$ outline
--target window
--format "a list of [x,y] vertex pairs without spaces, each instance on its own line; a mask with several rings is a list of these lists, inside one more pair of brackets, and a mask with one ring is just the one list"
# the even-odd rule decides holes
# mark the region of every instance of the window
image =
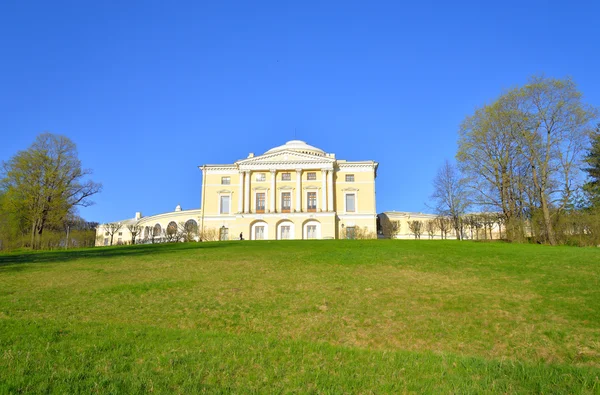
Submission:
[[353,182],[355,181],[354,176],[354,174],[346,174],[345,177],[345,181],[348,182]]
[[308,172],[307,175],[307,180],[316,180],[316,172]]
[[312,211],[312,212],[316,211],[317,205],[317,193],[315,192],[308,192],[307,195],[307,208],[309,212]]
[[109,232],[105,232],[105,236],[109,236],[110,235]]
[[316,239],[316,232],[317,226],[315,225],[307,225],[306,230],[307,228],[307,239]]
[[291,179],[291,173],[287,172],[288,173],[282,173],[281,177],[282,181],[290,181]]
[[104,246],[108,246],[109,244],[109,238],[104,238]]
[[265,193],[257,193],[256,196],[256,212],[259,213],[264,213],[265,211]]
[[259,182],[263,182],[266,180],[266,176],[265,173],[257,173],[256,177],[256,181]]
[[264,238],[264,226],[255,226],[255,235],[254,239],[257,240],[263,240]]
[[122,236],[122,232],[118,232],[118,236]]
[[220,228],[220,235],[219,239],[222,241],[230,240],[229,239],[229,229],[223,226],[223,227]]
[[221,177],[221,184],[224,185],[230,185],[231,181],[231,178],[228,176],[223,176],[225,177]]
[[291,193],[289,192],[283,192],[281,196],[281,211],[285,213],[289,213],[291,209]]
[[290,237],[290,226],[288,225],[284,225],[280,227],[280,239],[289,239]]
[[355,212],[356,210],[356,197],[354,193],[350,194],[346,194],[345,198],[346,202],[346,212]]
[[228,195],[226,196],[220,196],[220,214],[229,214],[230,210],[229,211],[230,201],[230,196]]
[[167,235],[171,236],[175,236],[178,228],[176,223],[173,221],[171,221],[167,226],[166,231]]
[[351,226],[353,227],[347,227],[346,230],[346,238],[349,239],[355,239],[355,227]]

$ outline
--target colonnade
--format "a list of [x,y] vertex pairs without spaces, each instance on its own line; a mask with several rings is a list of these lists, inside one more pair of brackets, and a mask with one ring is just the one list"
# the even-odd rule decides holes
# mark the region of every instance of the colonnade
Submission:
[[[259,173],[266,173],[266,171],[260,171],[241,170],[240,177],[238,199],[238,213],[250,213],[254,212],[251,189],[252,180],[251,179],[252,174]],[[317,207],[324,211],[334,211],[334,202],[333,197],[334,193],[333,180],[333,169],[320,169],[321,179],[321,198]],[[316,172],[315,170],[301,169],[294,169],[296,174],[295,198],[293,203],[293,209],[297,212],[302,212],[302,202],[303,197],[302,190],[303,184],[302,175],[306,172]],[[277,170],[270,168],[270,188],[265,188],[269,201],[268,208],[268,212],[274,213],[280,211],[276,208],[277,178]]]

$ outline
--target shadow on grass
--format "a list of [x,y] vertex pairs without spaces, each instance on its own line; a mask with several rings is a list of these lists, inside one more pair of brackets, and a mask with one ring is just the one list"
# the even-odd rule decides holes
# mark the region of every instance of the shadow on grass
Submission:
[[237,247],[243,244],[236,241],[232,242],[179,243],[151,244],[123,246],[101,247],[55,251],[31,251],[15,253],[0,254],[0,271],[22,270],[18,265],[34,263],[42,263],[65,262],[79,259],[96,258],[129,257],[149,255],[158,253],[159,254],[171,253],[195,249],[200,250],[210,248],[224,248]]

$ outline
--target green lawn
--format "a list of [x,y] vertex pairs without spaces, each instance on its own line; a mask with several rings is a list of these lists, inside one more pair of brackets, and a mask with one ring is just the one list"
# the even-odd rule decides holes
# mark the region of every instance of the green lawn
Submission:
[[600,249],[446,241],[339,240],[333,241],[224,242],[111,247],[72,251],[0,255],[0,392],[108,393],[155,392],[325,392],[417,392],[600,393]]

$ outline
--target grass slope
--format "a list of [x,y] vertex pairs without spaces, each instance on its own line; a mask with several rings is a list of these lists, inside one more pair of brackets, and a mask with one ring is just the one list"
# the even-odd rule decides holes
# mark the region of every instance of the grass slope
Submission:
[[600,393],[600,250],[526,245],[384,240],[361,241],[232,242],[114,247],[72,251],[0,255],[0,392],[225,392],[489,392]]

